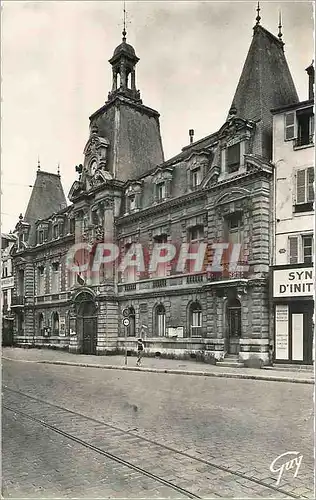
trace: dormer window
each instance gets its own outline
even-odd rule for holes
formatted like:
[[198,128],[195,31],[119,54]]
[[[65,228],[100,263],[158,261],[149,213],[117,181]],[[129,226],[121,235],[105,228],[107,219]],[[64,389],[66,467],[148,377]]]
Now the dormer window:
[[157,201],[159,202],[164,200],[166,196],[166,191],[165,182],[160,182],[162,183],[158,183],[156,187],[157,191]]
[[226,169],[228,173],[232,173],[238,171],[240,166],[240,143],[238,143],[228,147],[226,153]]
[[48,232],[47,228],[40,227],[38,230],[38,244],[40,245],[46,242],[48,238]]
[[194,188],[198,187],[201,183],[202,179],[202,175],[201,168],[195,168],[197,169],[192,170],[192,187]]
[[129,211],[131,211],[135,210],[136,206],[136,200],[135,195],[133,195],[129,197]]
[[58,224],[55,224],[53,227],[53,238],[56,239],[59,237],[59,229]]

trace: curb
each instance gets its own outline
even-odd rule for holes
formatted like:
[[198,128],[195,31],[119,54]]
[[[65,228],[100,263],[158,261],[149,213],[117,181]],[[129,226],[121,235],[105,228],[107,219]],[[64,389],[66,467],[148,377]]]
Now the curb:
[[48,361],[43,360],[36,363],[72,366],[107,369],[114,370],[120,370],[142,372],[161,373],[196,376],[212,377],[223,378],[244,379],[285,382],[291,383],[314,384],[314,379],[308,379],[289,377],[268,376],[260,375],[249,375],[242,373],[231,373],[223,372],[219,373],[211,372],[195,371],[171,369],[147,368],[126,366],[114,365],[106,365],[83,363],[60,361]]
[[199,376],[220,378],[243,379],[279,382],[307,384],[313,384],[315,383],[313,379],[309,379],[290,377],[269,376],[261,375],[250,375],[242,373],[214,372],[210,372],[170,369],[148,368],[117,365],[105,365],[62,361],[42,360],[22,360],[14,359],[3,356],[1,358],[11,361],[22,362],[27,363],[48,364],[66,366],[73,366],[104,369],[115,370],[120,370],[140,372],[160,373],[171,374],[195,376]]

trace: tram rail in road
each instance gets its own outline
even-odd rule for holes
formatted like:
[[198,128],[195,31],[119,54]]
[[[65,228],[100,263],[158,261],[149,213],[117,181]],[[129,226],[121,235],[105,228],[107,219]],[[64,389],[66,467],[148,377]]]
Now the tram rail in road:
[[[3,409],[30,420],[83,446],[119,464],[148,477],[155,481],[176,491],[182,496],[189,498],[201,498],[205,496],[218,496],[220,478],[216,477],[224,472],[234,480],[243,479],[244,487],[256,485],[262,486],[263,492],[257,496],[265,497],[274,495],[278,492],[278,498],[300,498],[299,496],[284,490],[280,487],[269,484],[263,480],[257,479],[241,472],[235,471],[224,465],[219,465],[207,460],[143,437],[131,431],[127,431],[106,423],[16,390],[3,386]],[[178,478],[176,482],[160,475],[151,470],[152,465],[147,463],[144,457],[144,466],[133,463],[132,449],[139,449],[146,443],[146,450],[157,456],[157,464],[163,462],[166,466],[170,461],[170,471]],[[192,469],[198,484],[204,483],[203,496],[195,487],[195,481],[187,481],[186,476],[192,476]],[[112,449],[117,450],[115,454],[110,451]],[[141,452],[138,457],[138,463],[141,458]],[[201,469],[201,463],[206,467]],[[236,490],[240,485],[236,483]],[[208,479],[211,474],[212,480]]]

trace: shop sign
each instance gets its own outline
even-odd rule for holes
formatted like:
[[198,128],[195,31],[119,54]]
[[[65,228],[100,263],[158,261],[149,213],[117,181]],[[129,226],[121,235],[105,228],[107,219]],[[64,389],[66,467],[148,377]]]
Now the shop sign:
[[314,295],[314,272],[312,267],[307,268],[278,269],[273,271],[273,296],[278,298],[285,297],[312,296]]
[[2,289],[12,287],[14,286],[14,277],[12,276],[10,277],[1,278],[1,285]]

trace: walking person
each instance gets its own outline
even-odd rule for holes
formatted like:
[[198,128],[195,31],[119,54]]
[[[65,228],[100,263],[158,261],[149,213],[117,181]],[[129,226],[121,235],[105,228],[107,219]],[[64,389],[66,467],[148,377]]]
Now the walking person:
[[141,361],[143,354],[144,349],[144,345],[142,339],[138,339],[137,344],[137,355],[138,355],[137,359],[136,366],[141,366]]

